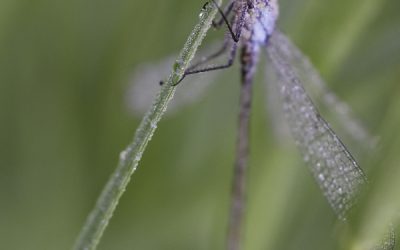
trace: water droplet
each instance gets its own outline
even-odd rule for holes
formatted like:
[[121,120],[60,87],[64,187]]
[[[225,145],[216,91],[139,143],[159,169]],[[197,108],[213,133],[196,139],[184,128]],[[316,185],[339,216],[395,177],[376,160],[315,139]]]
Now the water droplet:
[[320,181],[324,181],[325,179],[324,175],[323,174],[319,174],[318,177]]
[[128,155],[128,151],[126,150],[125,150],[121,152],[120,155],[120,160],[122,161],[126,161]]
[[178,60],[174,63],[173,68],[173,70],[176,72],[185,70],[184,69],[183,62],[180,60]]
[[199,15],[199,19],[202,19],[204,16],[204,12],[202,11]]
[[207,1],[202,8],[201,13],[200,12],[199,16],[200,19],[204,18],[205,12],[207,10],[209,3],[208,1]]
[[142,154],[137,154],[134,159],[135,162],[139,162],[142,156]]
[[157,127],[157,123],[153,121],[150,123],[150,125],[152,129],[156,129]]

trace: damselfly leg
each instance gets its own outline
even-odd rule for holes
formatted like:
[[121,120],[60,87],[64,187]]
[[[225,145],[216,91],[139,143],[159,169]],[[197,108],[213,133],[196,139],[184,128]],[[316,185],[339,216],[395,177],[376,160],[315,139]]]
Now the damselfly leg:
[[[226,18],[227,17],[228,17],[231,12],[232,12],[234,4],[234,0],[231,0],[227,5],[224,10],[223,12]],[[217,29],[221,28],[224,23],[225,19],[222,15],[219,19],[220,20],[214,20],[212,23],[213,27]]]
[[[235,2],[233,1],[228,4],[225,11],[221,9],[219,5],[214,0],[209,1],[212,2],[218,10],[219,14],[221,15],[221,19],[215,24],[218,24],[222,19],[222,24],[225,23],[227,27],[231,37],[233,43],[226,39],[221,49],[218,51],[204,58],[198,62],[186,69],[184,73],[174,86],[177,85],[184,80],[185,77],[189,75],[207,72],[229,68],[233,65],[237,50],[237,44],[240,38],[243,26],[245,22],[245,15],[250,5],[248,4],[243,5],[239,12],[239,18],[233,17],[232,24],[235,20],[237,22],[234,28],[229,22],[227,17],[233,9]],[[221,65],[216,65],[210,66],[203,68],[198,68],[202,65],[224,54],[228,46],[231,46],[229,54],[228,61]],[[160,85],[164,84],[161,80]],[[210,2],[208,2],[203,6],[205,6]]]
[[[189,75],[201,73],[218,70],[225,69],[230,67],[233,65],[235,57],[236,57],[237,47],[236,43],[233,43],[231,47],[230,52],[227,63],[225,64],[220,65],[216,66],[211,66],[204,68],[189,70],[185,71],[182,77],[175,85],[179,84],[185,77]],[[214,58],[206,58],[206,62],[210,61],[211,59],[215,59],[217,56],[213,56],[209,56]],[[221,52],[218,56],[219,56],[223,54]]]

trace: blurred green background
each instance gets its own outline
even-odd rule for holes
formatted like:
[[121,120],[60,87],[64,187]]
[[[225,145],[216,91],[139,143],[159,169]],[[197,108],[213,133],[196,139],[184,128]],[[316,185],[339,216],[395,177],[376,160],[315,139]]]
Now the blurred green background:
[[[131,73],[138,64],[159,59],[179,51],[195,23],[204,1],[168,0],[141,1],[137,0],[69,0],[1,0],[0,8],[0,249],[70,249],[84,221],[117,162],[119,153],[131,140],[141,118],[129,113],[124,100]],[[239,74],[237,67],[226,71],[202,100],[173,116],[163,119],[140,164],[100,244],[98,249],[223,249],[226,226],[235,137]],[[354,151],[371,179],[371,188],[358,213],[355,235],[361,235],[383,221],[398,213],[400,206],[400,134],[398,130],[400,126],[400,2],[396,0],[340,0],[332,1],[310,0],[281,0],[281,17],[279,25],[311,59],[335,92],[349,103],[373,133],[381,137],[378,148],[371,154],[360,152],[359,145],[349,142],[348,147]],[[340,249],[348,237],[327,204],[296,150],[278,143],[272,135],[270,122],[265,110],[265,98],[260,88],[263,79],[261,73],[256,84],[252,129],[252,153],[249,179],[248,212],[245,234],[245,249]],[[212,32],[214,37],[222,37],[222,32]]]

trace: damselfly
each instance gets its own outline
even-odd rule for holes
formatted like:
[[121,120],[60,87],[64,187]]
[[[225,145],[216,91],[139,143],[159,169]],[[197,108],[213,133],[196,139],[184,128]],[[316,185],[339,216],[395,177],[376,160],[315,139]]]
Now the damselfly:
[[[249,146],[249,126],[252,97],[252,85],[257,66],[260,53],[265,50],[278,75],[275,83],[281,98],[284,113],[288,124],[296,143],[328,202],[341,220],[346,220],[346,215],[353,205],[361,187],[366,184],[366,177],[362,170],[336,134],[322,117],[306,92],[302,84],[300,75],[304,72],[312,77],[305,79],[318,88],[323,96],[322,100],[335,108],[343,124],[357,140],[364,141],[372,138],[354,117],[349,109],[343,108],[344,104],[332,93],[328,89],[311,65],[287,37],[277,30],[275,26],[279,11],[277,0],[230,0],[223,11],[213,0],[204,5],[214,5],[218,10],[221,18],[213,23],[216,28],[226,25],[228,32],[222,47],[214,53],[201,59],[186,70],[180,82],[189,75],[228,68],[233,64],[238,50],[240,50],[241,80],[240,109],[233,182],[227,246],[228,249],[240,249],[240,232],[245,208],[244,199],[246,192],[246,176],[248,164]],[[375,249],[394,249],[394,233],[390,230],[382,244]],[[228,54],[228,60],[225,64],[209,66],[210,61],[226,53]],[[191,85],[189,81],[181,84]],[[149,84],[147,80],[139,80]]]

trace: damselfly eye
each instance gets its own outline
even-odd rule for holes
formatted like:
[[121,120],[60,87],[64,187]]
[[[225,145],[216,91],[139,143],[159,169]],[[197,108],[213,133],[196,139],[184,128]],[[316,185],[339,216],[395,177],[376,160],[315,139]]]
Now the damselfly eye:
[[247,2],[248,8],[249,9],[253,9],[254,8],[254,4],[250,1]]

